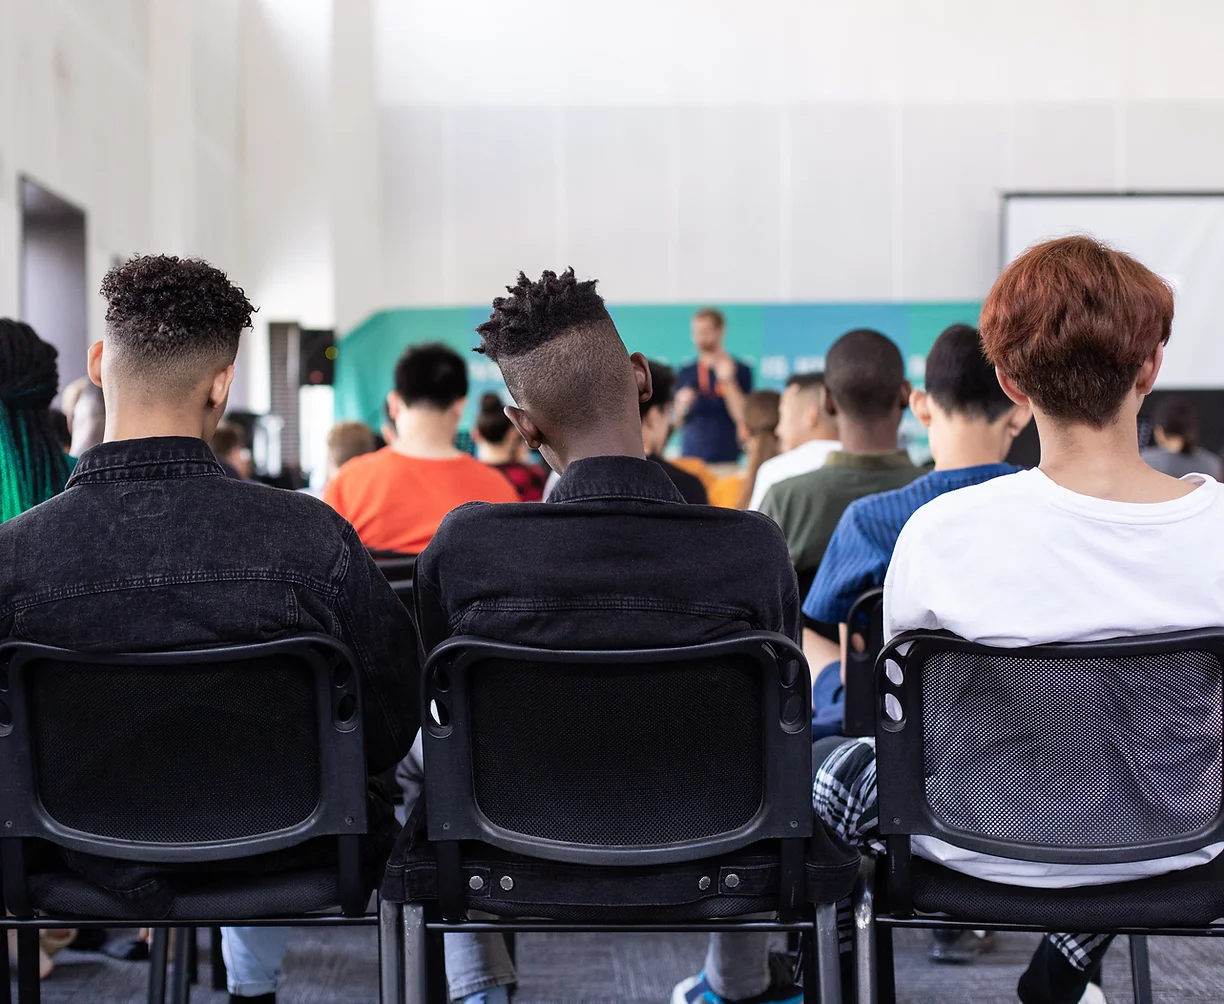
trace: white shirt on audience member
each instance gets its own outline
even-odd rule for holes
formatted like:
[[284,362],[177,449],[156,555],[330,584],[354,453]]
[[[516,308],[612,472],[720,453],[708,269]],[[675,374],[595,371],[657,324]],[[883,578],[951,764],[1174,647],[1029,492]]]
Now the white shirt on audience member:
[[[1001,647],[1095,640],[1224,626],[1224,486],[1202,473],[1184,477],[1200,486],[1178,500],[1149,504],[1108,501],[1071,492],[1035,468],[939,496],[916,511],[900,534],[886,578],[884,599],[885,635],[889,638],[908,630],[947,630],[970,641]],[[968,851],[929,836],[913,837],[914,853],[974,877],[1022,886],[1060,888],[1131,880],[1204,864],[1224,850],[1222,843],[1170,858],[1092,866],[1027,862]]]
[[840,441],[817,439],[808,441],[793,449],[778,455],[762,463],[757,473],[749,506],[751,510],[758,511],[769,488],[775,484],[805,474],[822,467],[830,454],[841,449]]

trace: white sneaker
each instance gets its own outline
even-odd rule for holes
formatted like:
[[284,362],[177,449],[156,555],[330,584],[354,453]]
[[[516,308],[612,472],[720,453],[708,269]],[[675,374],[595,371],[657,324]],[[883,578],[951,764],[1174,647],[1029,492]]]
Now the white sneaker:
[[1100,986],[1090,982],[1087,986],[1083,995],[1080,999],[1079,1004],[1107,1004],[1106,998]]

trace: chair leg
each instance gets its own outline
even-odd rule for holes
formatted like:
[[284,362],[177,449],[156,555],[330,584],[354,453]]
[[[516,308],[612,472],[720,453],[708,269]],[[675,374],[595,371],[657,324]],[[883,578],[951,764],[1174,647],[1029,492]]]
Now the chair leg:
[[220,927],[210,928],[210,950],[211,974],[211,985],[214,990],[227,990],[227,975],[222,948],[222,936]]
[[1152,1004],[1152,992],[1149,955],[1147,939],[1147,935],[1132,935],[1129,939],[1134,999],[1135,1004]]
[[39,944],[38,931],[33,928],[19,928],[17,932],[18,950],[17,975],[19,1004],[40,1004]]
[[400,905],[379,899],[379,929],[378,938],[380,989],[380,1004],[404,1004],[404,968]]
[[426,967],[428,983],[427,992],[428,1004],[449,1004],[449,992],[445,961],[445,942],[443,933],[426,932]]
[[876,940],[878,967],[878,1004],[896,1004],[895,964],[893,942],[893,929],[886,925],[877,925]]
[[184,927],[174,928],[173,935],[174,957],[171,966],[170,1004],[188,1004],[190,989],[190,954],[189,941],[193,935],[193,929]]
[[854,891],[853,908],[855,936],[856,1001],[860,1004],[878,1004],[876,929],[874,914],[874,874],[868,866],[860,876]]
[[169,929],[163,928],[153,928],[151,937],[148,1004],[165,1004],[166,994],[166,976],[169,936]]
[[[0,926],[0,1004],[12,1004],[10,984],[11,980],[8,947],[8,936],[9,930]],[[4,912],[0,910],[0,916]]]
[[424,908],[421,904],[406,904],[402,909],[402,922],[403,998],[404,1004],[427,1004],[430,979],[427,972],[428,962],[426,948],[426,936]]
[[188,947],[189,953],[188,957],[189,971],[188,979],[191,985],[199,984],[199,959],[198,928],[192,927],[189,931]]
[[811,953],[816,962],[820,1004],[842,1004],[841,972],[837,904],[817,904],[815,912],[815,928]]

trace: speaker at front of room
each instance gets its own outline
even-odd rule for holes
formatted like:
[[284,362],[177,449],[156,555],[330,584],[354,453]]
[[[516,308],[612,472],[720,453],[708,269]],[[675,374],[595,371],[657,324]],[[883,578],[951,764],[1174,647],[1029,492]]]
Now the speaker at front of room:
[[338,352],[335,342],[335,332],[331,329],[299,329],[299,382],[303,385],[332,385],[334,378],[334,365]]

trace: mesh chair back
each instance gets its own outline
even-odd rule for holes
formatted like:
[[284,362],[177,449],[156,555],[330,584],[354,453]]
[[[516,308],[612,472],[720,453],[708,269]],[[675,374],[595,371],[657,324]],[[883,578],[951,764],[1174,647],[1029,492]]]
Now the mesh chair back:
[[847,618],[846,665],[844,669],[844,734],[852,737],[874,735],[876,714],[875,685],[875,663],[884,643],[883,614],[883,587],[877,587],[862,594],[853,604]]
[[1224,836],[1224,634],[1196,633],[1022,649],[992,649],[940,634],[904,634],[881,653],[877,683],[881,695],[877,749],[880,814],[884,833],[927,833],[971,849],[1021,859],[1058,862],[1142,861],[1200,847]]
[[370,553],[376,565],[388,580],[393,583],[412,579],[418,555],[383,550],[371,550]]
[[364,832],[365,780],[357,677],[347,651],[328,638],[313,638],[185,652],[98,656],[18,643],[0,648],[0,675],[9,689],[0,695],[11,710],[11,725],[0,733],[0,792],[16,818],[4,836],[37,837],[106,856],[165,861],[246,856],[321,835]]
[[425,741],[427,814],[432,839],[478,839],[508,849],[559,860],[639,864],[696,857],[694,845],[742,846],[759,838],[807,836],[811,830],[810,700],[801,652],[788,640],[769,634],[686,649],[627,652],[554,652],[460,638],[434,652],[427,667]]

